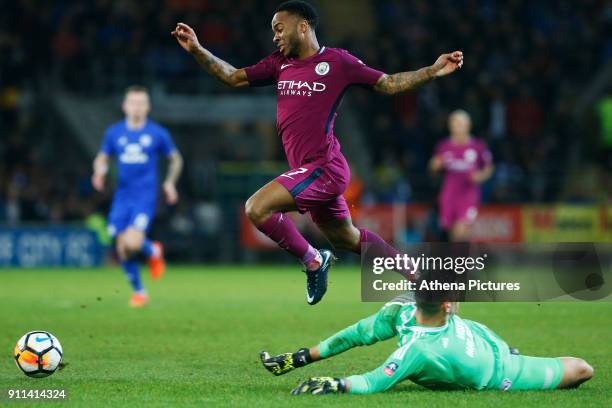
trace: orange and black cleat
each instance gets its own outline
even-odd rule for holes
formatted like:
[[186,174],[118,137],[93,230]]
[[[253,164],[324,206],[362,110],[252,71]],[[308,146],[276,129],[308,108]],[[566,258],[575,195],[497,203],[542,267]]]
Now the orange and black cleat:
[[151,277],[155,280],[159,279],[163,276],[166,267],[164,257],[164,252],[162,244],[155,240],[152,244],[154,248],[155,255],[149,257],[148,261],[149,269]]

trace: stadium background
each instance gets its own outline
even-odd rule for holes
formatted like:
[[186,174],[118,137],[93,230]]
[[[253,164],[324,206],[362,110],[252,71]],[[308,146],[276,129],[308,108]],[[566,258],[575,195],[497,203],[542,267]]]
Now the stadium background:
[[[186,161],[180,184],[181,203],[173,209],[160,204],[152,235],[165,242],[170,261],[248,263],[268,260],[294,262],[249,226],[242,215],[243,203],[259,186],[287,168],[275,126],[275,102],[273,88],[232,90],[209,78],[169,34],[177,20],[194,26],[203,45],[238,67],[253,64],[273,50],[269,23],[276,1],[257,0],[197,1],[193,0],[139,1],[54,1],[19,0],[3,6],[0,21],[0,221],[0,264],[37,265],[70,263],[82,265],[108,260],[86,255],[96,236],[108,245],[103,226],[113,188],[104,195],[95,194],[90,184],[91,164],[106,126],[121,118],[120,103],[124,87],[136,83],[148,86],[153,96],[152,118],[169,127]],[[472,115],[475,135],[487,140],[493,152],[496,172],[483,187],[484,207],[475,229],[476,240],[522,242],[612,239],[608,226],[612,160],[612,44],[610,33],[612,9],[605,1],[557,2],[501,1],[358,1],[315,1],[321,14],[320,43],[348,49],[371,66],[390,72],[415,69],[433,62],[442,51],[462,49],[467,59],[461,72],[395,99],[356,89],[347,94],[335,129],[353,169],[353,181],[347,193],[357,223],[376,230],[398,244],[439,238],[435,206],[439,180],[428,175],[425,167],[436,142],[446,135],[446,116],[453,109],[464,108]],[[321,240],[306,217],[298,217],[302,229],[314,240]],[[73,226],[91,227],[96,235],[71,235]]]

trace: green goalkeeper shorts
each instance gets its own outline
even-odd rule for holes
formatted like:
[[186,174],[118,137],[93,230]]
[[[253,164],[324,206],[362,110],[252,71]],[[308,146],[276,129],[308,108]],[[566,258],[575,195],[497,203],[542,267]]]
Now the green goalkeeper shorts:
[[562,362],[560,358],[544,358],[519,355],[510,355],[506,365],[505,374],[504,378],[499,388],[503,390],[538,390],[555,389],[559,384],[562,378],[564,370]]

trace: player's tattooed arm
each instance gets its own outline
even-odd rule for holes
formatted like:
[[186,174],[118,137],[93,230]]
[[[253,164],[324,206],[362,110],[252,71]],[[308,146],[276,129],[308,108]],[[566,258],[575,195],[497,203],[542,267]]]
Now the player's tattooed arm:
[[233,87],[240,87],[248,85],[247,75],[245,69],[237,69],[230,64],[215,56],[209,51],[201,46],[192,52],[192,54],[196,60],[207,72],[227,85]]
[[171,34],[175,37],[180,45],[194,57],[199,64],[210,74],[227,85],[234,87],[239,87],[248,85],[248,81],[245,69],[238,69],[225,61],[217,57],[200,45],[197,37],[193,29],[184,23],[178,23],[175,29]]
[[430,67],[426,67],[418,70],[398,73],[389,75],[385,74],[378,80],[374,87],[375,91],[391,95],[392,95],[410,90],[418,87],[434,79],[435,77]]
[[168,157],[169,162],[168,167],[167,174],[165,179],[165,183],[170,183],[175,184],[180,176],[183,166],[183,160],[182,156],[179,152],[175,150]]
[[431,81],[437,77],[445,76],[460,68],[463,64],[463,55],[461,51],[457,51],[447,54],[442,54],[433,65],[414,71],[403,72],[389,75],[385,74],[378,80],[374,87],[376,91],[390,95],[392,95],[413,89]]

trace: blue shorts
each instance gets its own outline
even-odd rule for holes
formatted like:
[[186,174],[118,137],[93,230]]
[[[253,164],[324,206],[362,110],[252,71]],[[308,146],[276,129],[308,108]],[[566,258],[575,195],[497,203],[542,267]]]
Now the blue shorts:
[[124,231],[129,227],[132,227],[143,232],[147,232],[155,215],[156,202],[141,202],[129,200],[119,200],[115,199],[112,204],[108,219],[108,232],[113,238]]

